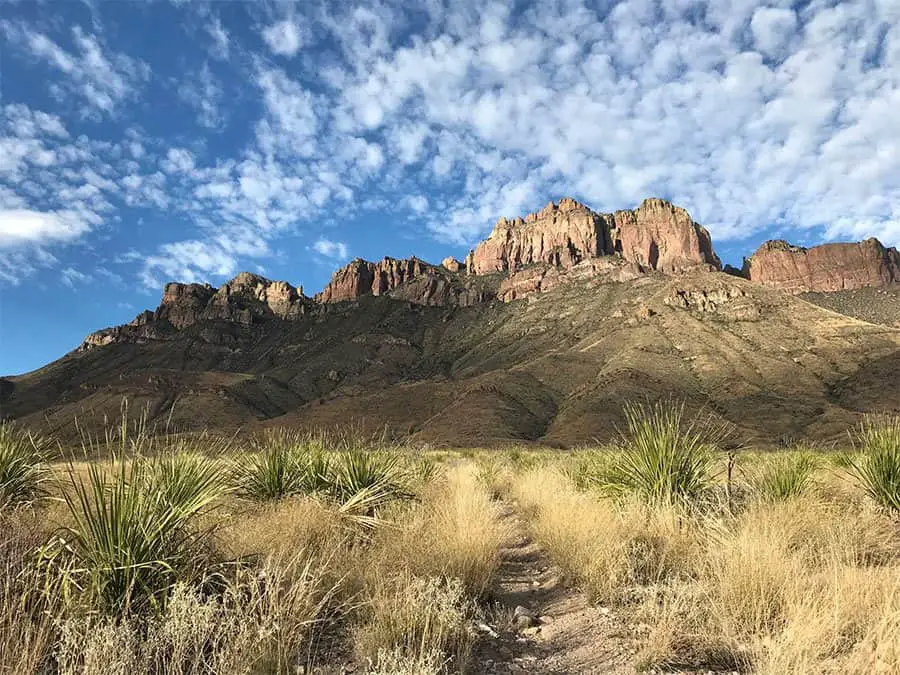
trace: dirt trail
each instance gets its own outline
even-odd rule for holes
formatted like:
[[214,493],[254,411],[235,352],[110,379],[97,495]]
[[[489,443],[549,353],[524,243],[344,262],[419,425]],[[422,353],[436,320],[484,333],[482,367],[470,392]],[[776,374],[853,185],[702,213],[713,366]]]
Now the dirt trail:
[[[560,570],[556,568],[537,544],[528,536],[526,523],[510,505],[505,516],[513,526],[515,534],[512,544],[503,550],[503,562],[494,592],[494,599],[500,607],[494,619],[489,625],[495,632],[495,637],[485,632],[474,653],[472,672],[490,674],[521,673],[633,673],[633,639],[627,627],[612,610],[592,605],[584,594],[566,585]],[[515,628],[513,614],[520,605],[536,617],[538,622],[535,627],[522,630]]]

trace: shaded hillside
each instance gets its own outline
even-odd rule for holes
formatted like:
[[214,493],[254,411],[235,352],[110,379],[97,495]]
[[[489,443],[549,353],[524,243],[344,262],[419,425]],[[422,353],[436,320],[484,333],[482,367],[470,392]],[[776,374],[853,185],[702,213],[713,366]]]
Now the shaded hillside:
[[468,307],[427,307],[386,296],[367,296],[287,321],[273,317],[248,325],[208,318],[154,339],[114,343],[71,354],[33,373],[9,379],[2,414],[70,436],[75,415],[83,426],[96,428],[105,417],[116,418],[122,398],[128,396],[132,411],[146,406],[160,421],[170,415],[177,429],[252,429],[267,425],[313,426],[355,423],[377,428],[385,425],[416,440],[458,445],[516,440],[571,445],[611,437],[620,423],[623,402],[669,396],[684,400],[694,409],[705,408],[735,425],[743,441],[777,442],[784,437],[837,438],[868,409],[900,409],[900,330],[868,324],[821,309],[804,301],[719,272],[696,271],[674,277],[653,273],[621,283],[592,278],[510,303],[490,302]]
[[894,285],[830,292],[820,292],[806,293],[800,296],[807,301],[828,309],[872,323],[888,325],[900,328],[900,285]]

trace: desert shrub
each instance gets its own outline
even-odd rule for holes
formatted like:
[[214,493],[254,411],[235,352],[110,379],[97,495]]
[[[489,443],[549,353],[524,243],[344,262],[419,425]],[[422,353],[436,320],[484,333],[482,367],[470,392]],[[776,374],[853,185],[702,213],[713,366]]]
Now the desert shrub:
[[260,568],[247,568],[232,577],[223,592],[215,595],[202,595],[191,585],[179,583],[174,586],[165,607],[160,613],[145,618],[132,615],[114,616],[89,614],[72,617],[63,622],[56,654],[58,672],[97,674],[142,672],[163,675],[257,672],[294,672],[306,666],[314,628],[320,622],[335,588],[325,581],[319,561],[306,558],[302,551],[291,558],[266,558]]
[[334,463],[332,492],[336,499],[343,503],[358,493],[367,491],[384,495],[386,499],[408,498],[412,496],[402,456],[392,452],[352,450],[338,454]]
[[610,494],[618,495],[635,494],[648,503],[666,505],[690,502],[704,495],[711,485],[711,469],[714,459],[714,445],[721,432],[698,417],[690,421],[685,420],[683,406],[669,402],[660,402],[651,406],[631,405],[625,407],[627,430],[621,441],[621,451],[613,455],[599,480],[600,487]]
[[45,535],[29,515],[19,513],[0,514],[0,578],[0,673],[40,673],[49,661],[55,639],[55,620],[59,613],[58,596],[45,586],[43,575],[35,563],[34,552],[44,540]]
[[49,477],[47,465],[49,442],[45,439],[13,425],[0,423],[0,509],[8,508],[30,503],[45,494],[44,485]]
[[[62,579],[62,588],[67,597],[84,599],[94,606],[118,613],[162,604],[175,581],[203,577],[203,532],[193,528],[195,518],[223,493],[224,482],[210,479],[207,467],[201,462],[174,460],[169,464],[137,459],[130,462],[117,461],[111,468],[95,462],[88,467],[86,478],[69,471],[70,484],[61,491],[70,523],[43,548],[41,555],[48,575]],[[159,478],[167,472],[178,489],[157,489]]]
[[857,451],[854,455],[841,457],[841,463],[855,482],[880,506],[893,512],[900,512],[900,416],[868,416],[854,432],[853,438]]
[[470,464],[454,467],[448,471],[445,480],[437,482],[422,497],[421,503],[401,517],[375,553],[383,570],[391,570],[402,564],[415,576],[448,578],[460,581],[469,597],[481,597],[486,593],[499,568],[501,560],[500,549],[510,536],[509,528],[502,517],[502,509],[479,481],[477,469]]
[[369,588],[365,619],[354,631],[354,644],[358,656],[362,661],[370,663],[376,672],[389,672],[393,664],[402,663],[413,672],[422,672],[422,665],[451,662],[460,666],[466,662],[471,648],[471,638],[467,626],[475,607],[466,597],[463,585],[459,580],[412,576],[406,572],[395,575],[381,577]]
[[294,495],[332,489],[333,483],[329,459],[318,443],[298,434],[282,431],[275,431],[253,440],[249,453],[241,457],[233,466],[233,480],[236,488],[243,496],[260,501],[283,499]]
[[531,530],[535,538],[563,569],[572,578],[595,600],[613,603],[631,602],[643,593],[643,587],[691,575],[695,567],[699,538],[696,525],[683,517],[679,508],[658,506],[651,508],[641,501],[617,501],[598,497],[595,493],[579,490],[567,476],[555,470],[541,469],[525,473],[513,484],[512,493],[529,517]]
[[791,454],[767,456],[760,458],[760,465],[750,472],[750,482],[755,492],[763,499],[775,501],[781,501],[801,496],[811,485],[818,463],[813,455],[806,453],[791,453]]
[[146,482],[142,489],[145,494],[159,500],[163,508],[167,507],[177,511],[192,513],[202,510],[212,495],[221,496],[229,491],[227,476],[220,461],[204,455],[176,451],[167,452],[152,458],[136,460],[147,463],[146,469],[139,472],[141,476]]

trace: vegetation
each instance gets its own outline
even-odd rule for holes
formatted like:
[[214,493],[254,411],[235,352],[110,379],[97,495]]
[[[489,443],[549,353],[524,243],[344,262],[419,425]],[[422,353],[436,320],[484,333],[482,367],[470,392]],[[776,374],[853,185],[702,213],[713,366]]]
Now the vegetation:
[[771,457],[764,462],[751,473],[750,481],[757,494],[763,499],[775,501],[782,501],[799,497],[806,492],[812,483],[813,476],[818,464],[815,456],[807,452],[799,451]]
[[44,484],[48,477],[47,466],[49,443],[41,437],[32,434],[11,424],[0,424],[0,510],[30,504],[44,494]]
[[669,505],[679,503],[683,504],[699,498],[709,489],[711,479],[710,472],[714,459],[713,448],[721,432],[700,417],[686,421],[683,406],[669,402],[660,402],[651,406],[631,405],[625,407],[627,431],[623,436],[621,450],[598,477],[600,485],[609,493],[620,495],[635,495],[649,504]]
[[[900,540],[897,536],[898,419],[870,418],[854,434],[855,452],[840,460],[838,472],[810,450],[742,454],[737,498],[727,504],[715,497],[726,489],[715,428],[686,418],[680,406],[630,407],[620,445],[563,454],[529,450],[422,453],[377,443],[369,449],[345,437],[274,432],[242,443],[204,438],[155,437],[123,427],[90,447],[89,460],[47,465],[48,444],[8,426],[0,431],[8,475],[34,476],[17,482],[0,515],[0,671],[22,673],[290,673],[320,665],[349,664],[368,673],[443,673],[469,669],[506,550],[526,529],[558,569],[594,602],[614,609],[626,666],[660,670],[736,670],[766,674],[811,672],[864,673],[900,671]],[[516,631],[511,618],[498,631]]]
[[877,504],[893,512],[900,512],[900,416],[869,416],[855,432],[854,438],[858,451],[855,455],[845,456],[842,463],[852,477]]

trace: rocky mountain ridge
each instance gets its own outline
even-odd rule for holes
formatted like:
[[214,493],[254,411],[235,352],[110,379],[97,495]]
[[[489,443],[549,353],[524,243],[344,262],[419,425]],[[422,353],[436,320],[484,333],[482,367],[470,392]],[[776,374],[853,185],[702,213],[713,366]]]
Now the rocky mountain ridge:
[[[719,271],[722,267],[707,230],[693,220],[686,210],[661,199],[646,199],[635,209],[602,214],[569,197],[522,218],[499,218],[490,236],[469,253],[464,263],[451,257],[434,266],[417,258],[368,261],[358,258],[336,271],[322,292],[311,298],[300,287],[244,272],[217,289],[207,284],[167,283],[159,308],[139,314],[131,323],[93,333],[84,340],[81,351],[119,341],[132,342],[169,339],[172,334],[202,321],[222,321],[245,325],[272,319],[292,321],[312,313],[327,312],[330,305],[370,296],[386,296],[413,304],[444,307],[466,307],[496,300],[508,302],[545,292],[565,283],[593,281],[625,282],[649,273],[679,274],[694,270]],[[743,270],[726,267],[727,272],[763,285],[794,294],[875,287],[900,283],[900,253],[872,238],[859,243],[827,244],[806,249],[780,240],[766,242],[744,262]]]

